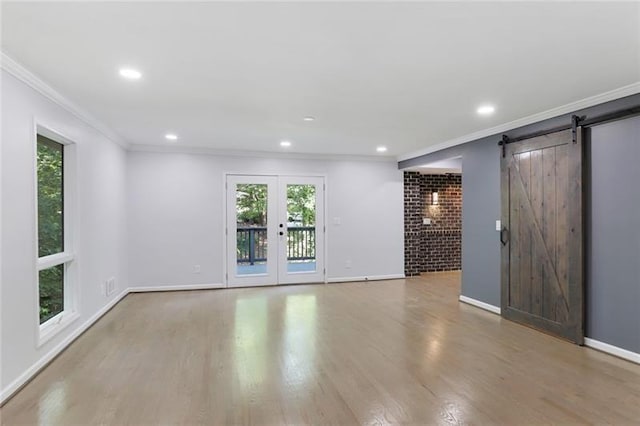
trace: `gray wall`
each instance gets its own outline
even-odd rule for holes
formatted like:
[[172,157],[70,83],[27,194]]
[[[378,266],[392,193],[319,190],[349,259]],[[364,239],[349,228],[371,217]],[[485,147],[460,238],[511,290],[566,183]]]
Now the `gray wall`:
[[495,229],[495,221],[500,219],[500,151],[494,138],[491,138],[464,145],[462,164],[463,177],[462,194],[463,203],[462,222],[462,294],[466,296],[500,307],[500,251],[499,234]]
[[[636,353],[640,350],[640,116],[595,126],[591,129],[586,158],[592,163],[587,176],[587,203],[586,298],[586,336]],[[500,307],[500,246],[498,233],[495,229],[495,220],[500,219],[500,152],[497,143],[501,136],[496,135],[401,162],[399,168],[409,167],[462,155],[463,173],[462,265],[462,295]],[[640,105],[640,94],[576,112],[589,118],[613,111]],[[508,132],[510,138],[569,122],[570,114]]]
[[640,166],[640,116],[597,126],[591,129],[589,152],[591,160],[590,174],[591,182],[589,215],[587,219],[587,287],[586,332],[588,337],[640,353]]

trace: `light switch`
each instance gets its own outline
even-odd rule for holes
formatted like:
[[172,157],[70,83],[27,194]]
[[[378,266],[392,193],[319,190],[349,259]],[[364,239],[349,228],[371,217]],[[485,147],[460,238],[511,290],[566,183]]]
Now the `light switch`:
[[495,230],[497,231],[501,231],[501,220],[496,220]]
[[431,218],[423,218],[423,224],[426,225],[430,225],[431,223]]

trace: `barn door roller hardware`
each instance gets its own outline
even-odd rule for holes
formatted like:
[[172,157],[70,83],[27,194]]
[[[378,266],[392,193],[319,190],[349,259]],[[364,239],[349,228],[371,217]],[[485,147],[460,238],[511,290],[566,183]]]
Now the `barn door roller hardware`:
[[584,116],[580,117],[576,115],[572,115],[571,120],[572,140],[575,145],[577,142],[577,134],[578,128],[581,124],[581,123],[586,117]]
[[506,154],[506,145],[510,142],[508,136],[506,135],[502,135],[502,139],[498,142],[498,145],[501,146],[502,150],[502,157],[505,158]]

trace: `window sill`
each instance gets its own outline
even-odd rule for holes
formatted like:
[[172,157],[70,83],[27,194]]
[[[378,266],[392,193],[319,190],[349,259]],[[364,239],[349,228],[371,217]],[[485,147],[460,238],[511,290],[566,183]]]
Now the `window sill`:
[[50,319],[39,327],[39,334],[37,347],[40,347],[57,335],[80,317],[79,313],[75,312],[66,313],[62,312],[59,316]]

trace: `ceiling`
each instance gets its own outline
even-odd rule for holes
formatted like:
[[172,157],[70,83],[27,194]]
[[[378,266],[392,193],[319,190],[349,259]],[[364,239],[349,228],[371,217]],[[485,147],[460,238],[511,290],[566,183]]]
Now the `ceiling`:
[[[640,81],[640,2],[615,3],[538,2],[320,3],[227,2],[223,3],[169,2],[2,2],[2,50],[115,131],[132,145],[169,145],[163,134],[174,131],[181,138],[174,145],[220,150],[281,151],[280,140],[291,140],[290,152],[341,155],[401,155]],[[144,74],[139,81],[126,81],[117,74],[121,66],[135,67]],[[476,109],[482,103],[495,104],[496,112],[490,117],[477,116]],[[385,154],[375,154],[378,145],[389,147]],[[306,115],[317,118],[312,122],[302,121]]]

